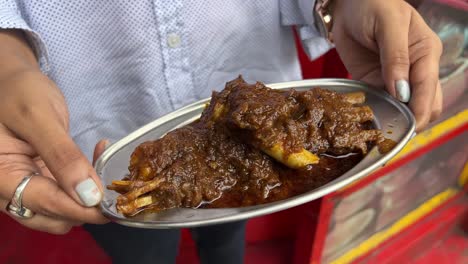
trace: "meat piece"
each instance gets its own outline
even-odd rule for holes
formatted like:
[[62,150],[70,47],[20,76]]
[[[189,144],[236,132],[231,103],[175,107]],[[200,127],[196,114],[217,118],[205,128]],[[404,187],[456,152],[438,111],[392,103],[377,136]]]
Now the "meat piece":
[[[160,210],[177,207],[226,207],[254,205],[284,199],[317,187],[337,177],[355,165],[368,150],[368,145],[378,143],[384,140],[379,130],[367,129],[373,118],[371,108],[361,105],[366,97],[360,93],[344,95],[318,88],[303,92],[299,92],[292,89],[287,91],[273,90],[258,82],[250,86],[240,77],[228,83],[223,91],[213,93],[212,99],[199,120],[169,133],[160,139],[143,143],[136,148],[130,157],[129,175],[121,181],[116,181],[108,188],[121,193],[117,200],[117,209],[122,213],[130,216],[145,210]],[[345,158],[332,155],[350,154]],[[385,149],[389,149],[389,142],[385,141]]]
[[[360,151],[365,155],[367,151],[367,144],[380,142],[384,140],[379,130],[368,130],[364,133],[363,124],[374,119],[371,107],[356,105],[364,102],[366,96],[362,93],[341,94],[331,91],[318,88],[303,92],[299,92],[292,89],[287,91],[273,90],[258,82],[252,85],[247,83],[240,77],[228,83],[222,92],[213,94],[212,100],[214,107],[210,107],[204,113],[205,121],[209,120],[225,127],[235,136],[240,135],[244,141],[262,150],[284,164],[293,168],[298,167],[288,163],[288,156],[294,154],[302,159],[310,160],[312,162],[296,162],[307,165],[318,163],[318,158],[304,158],[309,155],[330,152],[337,154],[345,152]],[[278,158],[270,153],[278,154],[271,150],[279,148],[282,158]]]
[[249,194],[253,196],[259,195],[258,199],[263,199],[263,195],[270,186],[279,184],[278,172],[274,171],[271,159],[260,152],[252,150],[252,147],[235,140],[230,140],[227,135],[218,132],[212,127],[207,127],[201,122],[197,122],[171,132],[159,140],[144,143],[137,147],[131,156],[130,179],[137,182],[146,181],[147,184],[121,189],[122,182],[117,182],[109,187],[124,194],[117,198],[117,209],[128,216],[139,212],[141,208],[135,206],[139,204],[138,197],[144,197],[149,195],[153,198],[145,198],[145,201],[152,201],[151,205],[146,205],[145,209],[153,209],[157,210],[178,207],[185,207],[196,208],[206,203],[210,203],[222,196],[223,191],[231,188],[235,185],[256,186],[257,191]]

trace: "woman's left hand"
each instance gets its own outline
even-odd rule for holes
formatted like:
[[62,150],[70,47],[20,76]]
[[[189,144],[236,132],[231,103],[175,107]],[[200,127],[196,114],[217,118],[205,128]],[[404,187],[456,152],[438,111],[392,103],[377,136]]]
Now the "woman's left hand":
[[385,87],[390,94],[404,103],[408,103],[416,118],[418,131],[422,129],[431,121],[440,115],[442,108],[442,93],[439,81],[439,61],[442,51],[442,44],[437,35],[433,32],[414,8],[403,0],[390,0],[386,1],[368,0],[335,0],[333,12],[334,22],[332,33],[334,43],[341,58],[353,78],[364,81],[378,87]]

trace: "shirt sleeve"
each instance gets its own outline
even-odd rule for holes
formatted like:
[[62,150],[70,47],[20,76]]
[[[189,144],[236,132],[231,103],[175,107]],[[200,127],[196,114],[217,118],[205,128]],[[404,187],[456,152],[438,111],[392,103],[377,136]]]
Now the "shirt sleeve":
[[49,67],[47,50],[44,42],[39,34],[30,28],[28,24],[21,14],[21,10],[18,5],[16,0],[0,0],[0,29],[15,29],[22,30],[24,33],[26,38],[29,43],[35,54],[42,71],[46,74],[49,70]]
[[297,31],[303,47],[310,59],[313,60],[319,57],[334,47],[333,45],[328,42],[325,38],[321,37],[315,24],[313,11],[316,0],[280,0],[281,23],[285,26],[296,26]]

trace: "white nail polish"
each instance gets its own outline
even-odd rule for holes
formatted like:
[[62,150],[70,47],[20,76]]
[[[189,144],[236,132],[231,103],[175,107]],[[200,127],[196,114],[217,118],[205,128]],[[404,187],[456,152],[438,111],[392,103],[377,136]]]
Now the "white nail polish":
[[411,93],[409,83],[405,80],[399,80],[397,81],[396,82],[396,93],[399,101],[404,102],[402,103],[407,103],[410,101]]
[[100,201],[102,197],[101,191],[99,189],[93,179],[89,178],[79,183],[75,188],[75,189],[77,193],[84,205],[89,207],[97,205]]

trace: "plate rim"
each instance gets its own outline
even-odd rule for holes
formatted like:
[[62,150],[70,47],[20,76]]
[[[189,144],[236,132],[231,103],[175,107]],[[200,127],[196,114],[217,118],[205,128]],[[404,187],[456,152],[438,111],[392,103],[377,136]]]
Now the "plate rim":
[[[374,171],[383,166],[401,150],[415,134],[416,122],[414,116],[408,107],[391,96],[382,89],[375,88],[363,82],[349,79],[331,78],[324,78],[322,79],[308,79],[296,81],[267,84],[265,86],[275,89],[297,88],[307,86],[314,88],[322,86],[337,86],[354,88],[358,88],[379,97],[391,104],[402,113],[408,122],[408,130],[404,132],[402,138],[393,149],[379,158],[371,165],[346,178],[342,178],[346,173],[322,186],[299,195],[271,203],[247,207],[234,208],[204,209],[205,210],[233,210],[233,214],[220,217],[215,217],[208,219],[179,222],[168,221],[150,222],[133,221],[121,215],[118,216],[108,210],[102,201],[99,206],[103,214],[111,220],[119,224],[132,227],[156,229],[181,228],[187,228],[238,221],[248,219],[254,217],[273,213],[297,206],[317,199],[338,190],[363,177],[370,174]],[[210,97],[197,101],[160,117],[135,130],[129,134],[108,147],[100,157],[95,162],[94,168],[101,179],[102,170],[106,162],[123,147],[134,140],[147,133],[159,125],[169,121],[176,116],[182,116],[195,110],[212,98]],[[181,208],[175,208],[178,210],[199,210],[201,209]],[[236,209],[250,209],[246,211],[240,211],[236,213]]]

